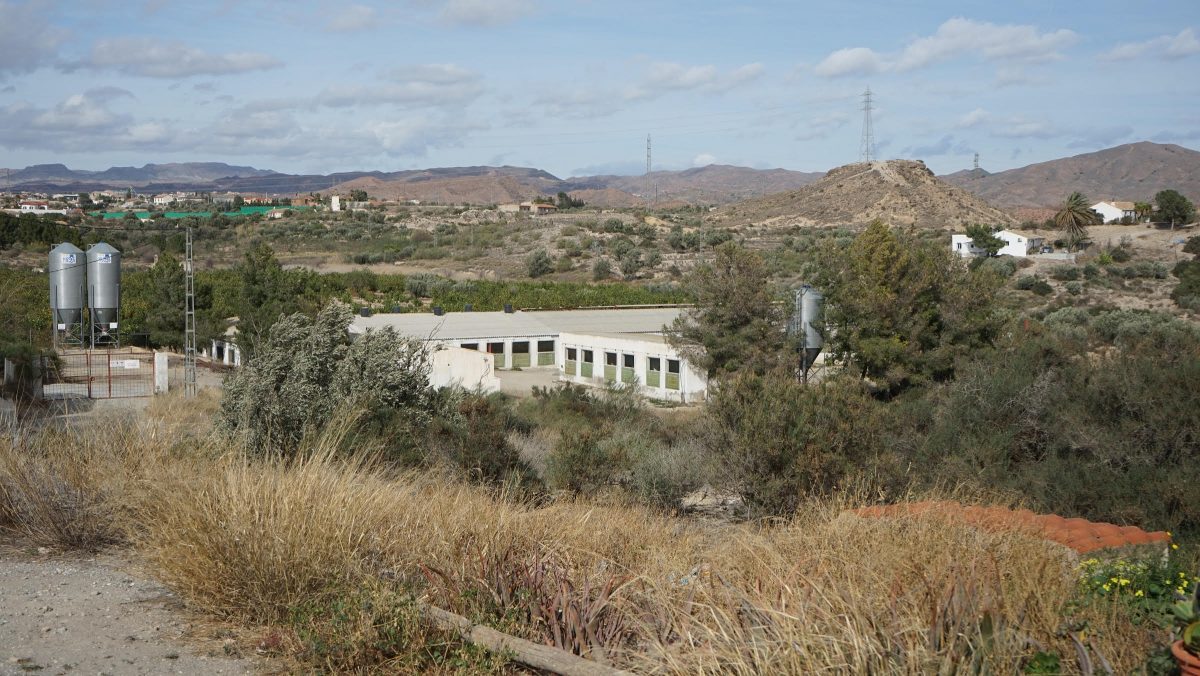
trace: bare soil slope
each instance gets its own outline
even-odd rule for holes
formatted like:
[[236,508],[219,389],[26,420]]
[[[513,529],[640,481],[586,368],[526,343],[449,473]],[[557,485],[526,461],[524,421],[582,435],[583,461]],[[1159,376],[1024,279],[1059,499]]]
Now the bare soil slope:
[[747,200],[720,210],[716,218],[730,225],[863,225],[877,218],[893,225],[914,225],[920,227],[962,227],[971,223],[1010,225],[1016,220],[972,194],[941,181],[921,161],[891,160],[846,165],[832,170],[817,182],[798,190]]
[[1080,191],[1095,201],[1110,199],[1133,201],[1148,201],[1161,189],[1175,189],[1194,200],[1200,198],[1200,152],[1176,145],[1139,142],[991,174],[981,170],[961,171],[941,177],[947,182],[967,190],[997,205],[1043,207],[1057,205],[1072,191]]

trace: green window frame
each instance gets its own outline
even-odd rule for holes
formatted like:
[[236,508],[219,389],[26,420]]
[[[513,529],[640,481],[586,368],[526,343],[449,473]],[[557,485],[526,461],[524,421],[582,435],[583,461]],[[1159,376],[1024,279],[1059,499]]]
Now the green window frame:
[[659,387],[662,381],[661,376],[661,368],[662,370],[661,358],[657,357],[647,357],[647,369],[646,384],[650,387]]

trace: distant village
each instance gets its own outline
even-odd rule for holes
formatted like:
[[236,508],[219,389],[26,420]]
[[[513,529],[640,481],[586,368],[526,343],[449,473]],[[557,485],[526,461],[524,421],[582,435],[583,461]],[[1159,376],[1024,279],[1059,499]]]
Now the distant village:
[[[421,206],[422,199],[371,199],[362,191],[350,191],[349,195],[309,193],[284,196],[252,193],[183,191],[156,193],[140,193],[131,187],[124,190],[112,189],[73,193],[0,192],[0,210],[15,215],[102,216],[106,218],[135,218],[146,223],[156,217],[175,219],[193,216],[205,217],[215,213],[258,213],[269,219],[283,218],[293,210],[327,210],[331,212],[354,212],[400,205]],[[537,200],[497,205],[497,210],[502,213],[534,216],[551,214],[557,211],[557,206],[548,200]]]

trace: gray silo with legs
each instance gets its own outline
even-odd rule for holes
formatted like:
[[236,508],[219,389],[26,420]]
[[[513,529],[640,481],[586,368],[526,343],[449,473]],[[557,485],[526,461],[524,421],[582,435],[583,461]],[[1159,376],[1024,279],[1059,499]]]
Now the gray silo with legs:
[[88,305],[90,309],[92,347],[105,346],[119,346],[119,321],[121,270],[121,252],[106,243],[101,242],[90,247],[86,253],[87,265]]
[[50,306],[52,311],[53,333],[53,341],[56,346],[84,345],[83,310],[85,306],[85,255],[82,250],[69,243],[64,242],[50,250],[47,270],[49,278]]

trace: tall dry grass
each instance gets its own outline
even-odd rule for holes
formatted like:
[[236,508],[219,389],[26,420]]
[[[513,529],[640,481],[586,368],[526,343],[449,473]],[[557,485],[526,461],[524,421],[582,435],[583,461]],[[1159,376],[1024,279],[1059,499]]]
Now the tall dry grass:
[[[734,525],[671,518],[636,506],[578,501],[532,504],[435,474],[394,474],[375,462],[338,457],[351,424],[327,431],[296,459],[254,458],[199,434],[167,429],[160,418],[114,430],[121,443],[99,443],[94,435],[55,431],[36,436],[28,448],[0,447],[0,518],[27,536],[94,547],[118,539],[129,542],[157,574],[195,606],[240,621],[290,627],[315,663],[338,670],[390,665],[398,669],[483,668],[480,661],[403,660],[424,638],[399,630],[414,622],[411,603],[427,601],[520,635],[645,673],[904,673],[1015,672],[1037,651],[1056,652],[1072,670],[1077,649],[1110,662],[1119,672],[1137,669],[1154,639],[1148,628],[1133,625],[1126,614],[1070,610],[1076,587],[1070,555],[1057,546],[1021,533],[989,533],[934,517],[899,520],[861,519],[846,512],[862,500],[853,494],[809,504],[787,522]],[[49,500],[69,485],[79,499],[30,509],[30,491]],[[1086,638],[1069,630],[1081,622],[1090,626]]]

